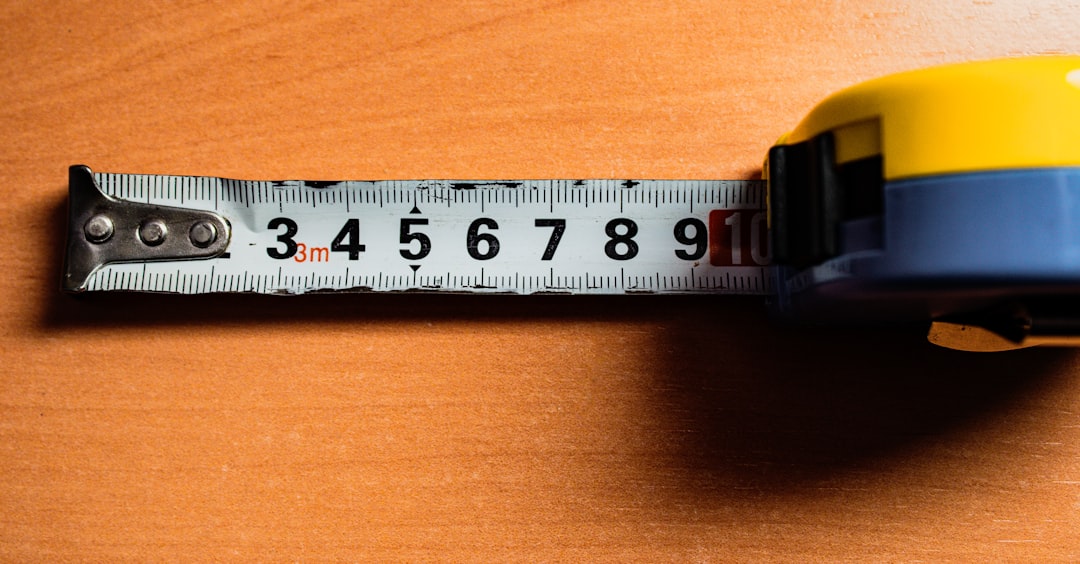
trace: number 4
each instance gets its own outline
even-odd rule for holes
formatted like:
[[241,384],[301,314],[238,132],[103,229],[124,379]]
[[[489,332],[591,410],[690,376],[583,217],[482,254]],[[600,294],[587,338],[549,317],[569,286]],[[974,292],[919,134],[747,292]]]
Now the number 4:
[[340,231],[332,241],[330,249],[333,252],[348,252],[348,260],[359,260],[360,254],[366,250],[365,245],[359,243],[359,220],[355,218],[349,218]]

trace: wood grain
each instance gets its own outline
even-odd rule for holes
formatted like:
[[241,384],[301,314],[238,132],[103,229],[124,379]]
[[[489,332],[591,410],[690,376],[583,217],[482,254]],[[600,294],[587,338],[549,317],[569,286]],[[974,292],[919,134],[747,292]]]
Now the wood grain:
[[376,0],[350,5],[304,1],[278,3],[5,2],[0,9],[0,109],[3,269],[0,279],[0,560],[228,560],[1075,561],[1080,557],[1080,358],[1073,351],[1035,350],[981,357],[934,349],[919,334],[803,331],[770,325],[756,300],[669,298],[594,299],[384,296],[298,298],[121,296],[74,300],[57,292],[68,164],[83,163],[104,171],[311,179],[580,177],[739,178],[755,176],[766,148],[821,97],[848,84],[892,71],[993,56],[1074,51],[1080,43],[1075,2],[703,2],[491,1],[407,3]]

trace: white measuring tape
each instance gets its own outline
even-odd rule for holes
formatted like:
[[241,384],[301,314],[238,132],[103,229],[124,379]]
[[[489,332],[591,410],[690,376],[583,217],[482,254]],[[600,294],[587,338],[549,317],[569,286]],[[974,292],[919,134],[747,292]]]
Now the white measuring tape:
[[[383,181],[303,182],[238,181],[219,178],[93,173],[104,200],[77,196],[76,172],[91,175],[87,167],[73,167],[71,220],[65,288],[72,291],[139,291],[181,293],[241,292],[295,294],[316,291],[394,291],[605,294],[648,293],[768,293],[770,284],[765,267],[769,262],[764,181],[661,180]],[[221,219],[183,218],[186,210],[214,211]]]

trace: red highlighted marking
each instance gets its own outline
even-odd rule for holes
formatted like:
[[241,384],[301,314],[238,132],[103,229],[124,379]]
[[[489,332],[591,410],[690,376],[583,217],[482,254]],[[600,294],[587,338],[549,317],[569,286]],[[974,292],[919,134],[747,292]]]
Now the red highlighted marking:
[[709,213],[709,261],[712,266],[762,266],[769,264],[769,245],[766,214],[762,211],[750,210],[714,210]]

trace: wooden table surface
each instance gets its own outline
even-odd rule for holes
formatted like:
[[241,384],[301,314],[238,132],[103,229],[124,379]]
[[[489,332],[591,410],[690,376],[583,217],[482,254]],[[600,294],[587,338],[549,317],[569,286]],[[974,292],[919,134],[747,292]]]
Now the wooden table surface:
[[1080,561],[1080,355],[1063,349],[977,355],[934,349],[918,333],[802,331],[771,326],[756,299],[358,296],[301,298],[125,296],[73,299],[58,293],[68,164],[83,163],[102,171],[213,175],[237,178],[747,178],[757,175],[765,149],[822,97],[841,87],[885,73],[952,61],[1080,50],[1079,6],[1071,1],[616,2],[503,0],[413,3],[372,0],[345,5],[326,3],[3,2],[0,50],[0,221],[5,239],[0,297],[0,560],[114,560],[836,561]]

